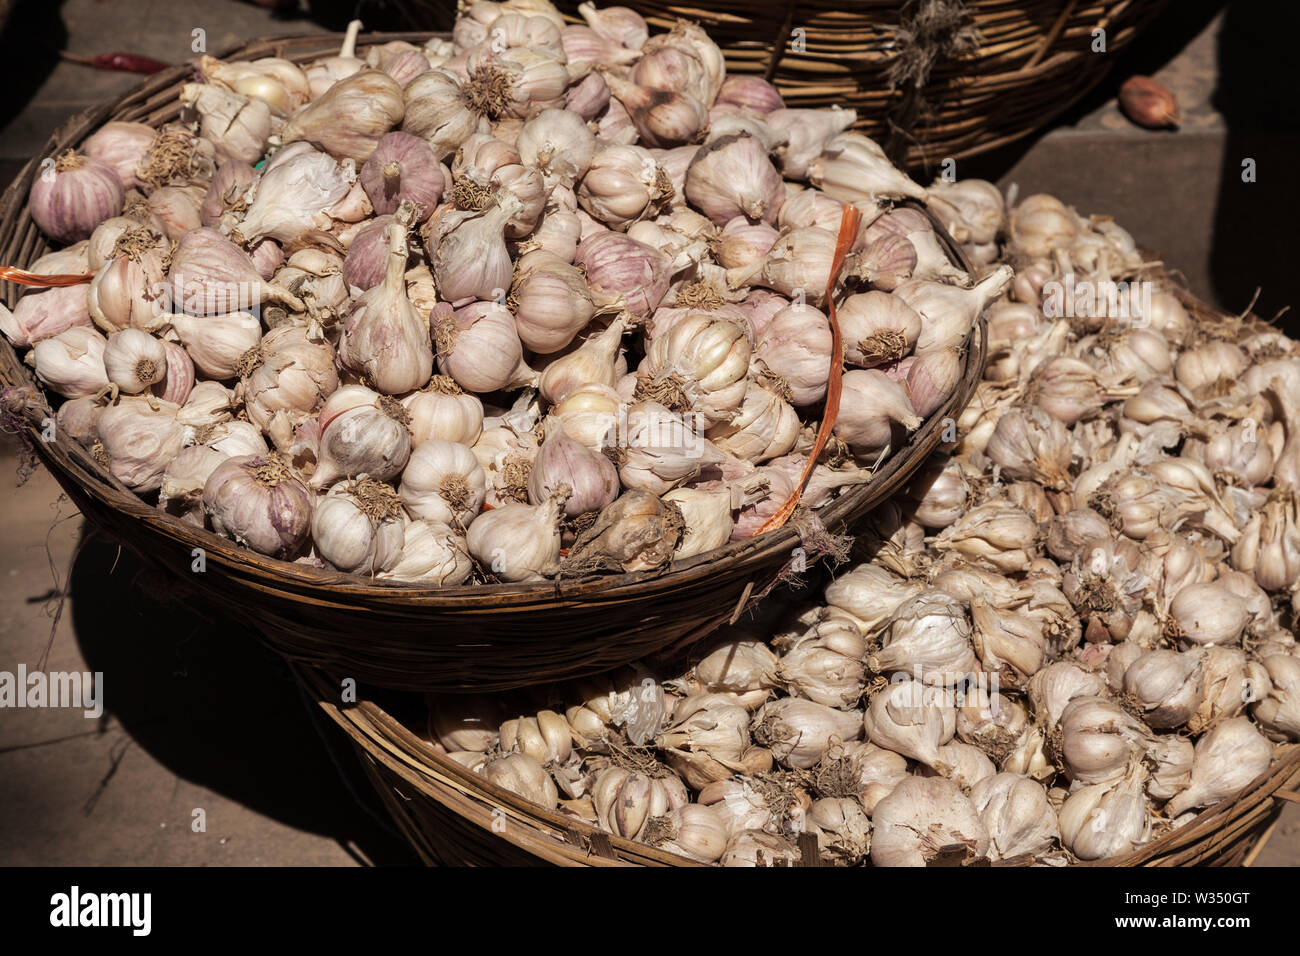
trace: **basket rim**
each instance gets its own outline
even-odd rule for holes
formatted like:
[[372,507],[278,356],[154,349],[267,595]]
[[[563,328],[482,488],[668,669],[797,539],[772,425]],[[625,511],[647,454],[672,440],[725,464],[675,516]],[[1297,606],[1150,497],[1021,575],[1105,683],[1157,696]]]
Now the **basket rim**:
[[[577,819],[543,807],[502,788],[438,752],[403,723],[364,694],[354,705],[340,706],[331,699],[331,692],[336,685],[323,669],[294,663],[290,667],[316,703],[366,753],[433,798],[430,767],[447,780],[439,783],[503,808],[535,827],[530,840],[510,839],[517,847],[537,853],[525,843],[550,843],[542,848],[555,855],[555,859],[538,854],[544,860],[571,859],[585,851],[554,835],[573,832],[590,841],[595,835],[607,840],[614,852],[670,866],[702,866],[696,861],[609,833]],[[1230,798],[1199,811],[1193,819],[1130,853],[1105,859],[1072,862],[1071,867],[1129,867],[1166,865],[1160,855],[1173,850],[1194,834],[1197,842],[1211,842],[1228,824],[1240,819],[1253,819],[1272,808],[1264,802],[1276,802],[1275,792],[1300,788],[1300,742],[1276,743],[1270,767]],[[1032,856],[993,861],[990,866],[1024,866],[1037,862]],[[636,864],[636,859],[599,860],[604,864]]]
[[[782,552],[792,553],[802,539],[793,520],[781,528],[669,564],[665,569],[533,582],[432,587],[415,582],[383,581],[260,555],[204,528],[197,527],[150,505],[111,476],[82,446],[56,432],[54,442],[42,440],[39,416],[25,419],[27,436],[48,468],[56,468],[98,501],[149,527],[150,531],[227,568],[254,571],[279,588],[344,600],[366,599],[442,608],[551,606],[582,602],[597,595],[603,600],[637,598],[703,580],[718,566],[741,567],[766,563]],[[188,63],[148,77],[120,96],[82,111],[66,120],[0,195],[0,239],[11,265],[25,265],[49,244],[42,235],[25,249],[15,247],[14,239],[31,221],[26,202],[33,177],[43,158],[80,143],[88,135],[125,108],[143,99],[153,100],[192,74]],[[963,353],[963,372],[953,393],[864,484],[852,486],[819,509],[806,511],[831,528],[873,509],[889,496],[877,491],[906,468],[920,465],[937,446],[944,421],[955,418],[974,392],[987,350],[987,329],[982,315],[969,335]],[[254,39],[222,51],[221,58],[248,58],[283,53],[286,45],[307,48],[294,53],[305,58],[322,55],[338,44],[344,34],[321,33]],[[45,391],[19,359],[17,349],[0,335],[0,385],[33,385],[44,400]],[[930,221],[949,257],[972,275],[974,267],[928,206],[910,199],[897,203],[920,210]],[[439,32],[407,31],[360,34],[357,49],[397,40],[411,41],[450,36]],[[11,303],[17,301],[12,286],[4,298]]]

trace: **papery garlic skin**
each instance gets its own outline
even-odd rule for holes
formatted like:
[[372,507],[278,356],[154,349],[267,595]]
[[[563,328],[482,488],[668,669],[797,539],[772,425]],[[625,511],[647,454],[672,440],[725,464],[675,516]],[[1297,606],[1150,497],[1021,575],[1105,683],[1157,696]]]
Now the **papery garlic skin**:
[[342,478],[354,478],[366,475],[378,481],[388,480],[402,471],[410,455],[410,434],[406,424],[406,413],[399,403],[387,396],[382,396],[362,386],[344,386],[327,399],[318,416],[321,432],[318,465],[311,478],[312,488],[325,488]]
[[1269,683],[1266,696],[1257,688],[1252,688],[1255,701],[1251,707],[1251,713],[1264,728],[1270,739],[1281,741],[1300,741],[1300,656],[1274,654],[1264,657],[1263,666],[1266,670]]
[[406,523],[399,555],[386,571],[379,573],[380,578],[432,586],[453,586],[465,583],[472,571],[472,563],[463,537],[448,526],[425,520],[414,520]]
[[25,360],[34,367],[38,380],[57,393],[71,399],[94,396],[110,384],[104,362],[107,339],[96,330],[83,326],[75,326],[35,343]]
[[229,458],[213,471],[204,486],[203,504],[215,531],[261,553],[283,558],[293,556],[309,539],[314,497],[307,486],[278,455]]
[[145,397],[124,397],[115,404],[104,409],[96,420],[96,433],[108,458],[108,467],[114,478],[136,491],[141,493],[159,489],[165,468],[191,439],[185,427],[176,420],[177,407]]
[[1143,774],[1139,766],[1136,772],[1114,784],[1093,784],[1074,791],[1066,800],[1058,815],[1062,843],[1081,859],[1090,860],[1111,858],[1131,852],[1150,840],[1153,824],[1141,787]]
[[402,471],[400,494],[405,507],[413,517],[435,521],[459,528],[468,527],[482,508],[486,490],[486,477],[477,459],[467,446],[439,439],[429,439],[415,448]]
[[874,829],[871,850],[872,864],[878,866],[926,866],[940,849],[951,845],[960,847],[969,858],[982,858],[989,852],[989,830],[980,819],[975,807],[953,782],[941,777],[908,777],[875,806],[872,818]]
[[402,552],[405,522],[400,501],[389,486],[372,480],[363,480],[335,485],[315,506],[312,517],[312,539],[318,555],[340,571],[364,574],[372,574],[387,570],[397,562]]
[[960,603],[942,592],[930,589],[901,604],[895,612],[882,638],[881,649],[869,659],[873,670],[884,673],[904,672],[928,684],[950,686],[963,680],[976,669],[976,659],[971,643],[971,628],[965,610]]
[[1189,786],[1171,799],[1165,809],[1169,815],[1176,816],[1189,809],[1213,805],[1234,795],[1251,783],[1268,768],[1273,756],[1273,747],[1246,717],[1236,717],[1218,724],[1197,742]]
[[478,562],[502,580],[509,582],[537,581],[556,571],[560,555],[561,537],[558,523],[563,507],[564,496],[558,495],[542,505],[507,504],[478,516],[469,527],[467,542],[470,553]]

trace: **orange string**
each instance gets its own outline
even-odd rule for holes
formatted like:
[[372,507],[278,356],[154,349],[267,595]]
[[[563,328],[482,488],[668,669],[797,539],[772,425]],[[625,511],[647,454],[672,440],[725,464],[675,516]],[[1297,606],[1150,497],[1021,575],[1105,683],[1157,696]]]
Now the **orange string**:
[[838,324],[834,300],[834,288],[848,252],[856,238],[861,220],[861,213],[854,206],[846,204],[843,210],[840,228],[826,292],[827,310],[832,331],[832,348],[824,415],[814,443],[796,488],[779,510],[761,526],[755,534],[776,530],[784,526],[799,504],[803,491],[830,436],[838,415],[841,400],[843,364],[841,331]]
[[91,281],[95,273],[72,274],[42,275],[11,266],[0,266],[0,280],[6,280],[27,286],[48,288],[73,286]]

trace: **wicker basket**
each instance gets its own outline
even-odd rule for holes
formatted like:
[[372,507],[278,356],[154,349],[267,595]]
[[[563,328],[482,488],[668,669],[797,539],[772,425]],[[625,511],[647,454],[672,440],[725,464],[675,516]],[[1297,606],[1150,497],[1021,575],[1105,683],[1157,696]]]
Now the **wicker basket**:
[[[365,772],[391,816],[426,864],[474,865],[651,866],[693,866],[698,864],[674,854],[612,835],[584,823],[529,802],[440,755],[399,720],[368,698],[346,707],[338,706],[339,682],[312,668],[294,667],[295,673],[322,710],[345,732],[355,747]],[[1300,781],[1300,743],[1281,746],[1270,769],[1232,799],[1200,812],[1192,821],[1126,856],[1076,865],[1124,867],[1235,866],[1246,863],[1289,799],[1296,802]],[[1033,859],[1017,858],[992,865],[1033,865]]]
[[[916,168],[997,148],[1043,128],[1102,80],[1116,57],[1165,5],[1166,0],[922,0],[712,0],[692,4],[663,0],[618,0],[641,13],[654,28],[669,29],[678,17],[699,22],[724,50],[729,72],[761,75],[775,82],[790,107],[824,107],[836,104],[860,110],[859,128],[885,146],[892,157]],[[941,30],[911,45],[899,32],[915,26],[916,9],[937,5],[965,11],[953,23],[978,33],[959,54],[942,52],[953,32]],[[396,0],[414,27],[449,29],[452,6],[444,0]],[[917,84],[891,82],[905,55],[916,59],[922,52],[939,54]],[[1105,52],[1093,52],[1094,30],[1105,30]],[[558,8],[574,16],[580,0],[557,0]]]
[[[817,557],[799,552],[801,537],[794,525],[676,563],[667,572],[597,576],[561,582],[434,589],[374,583],[366,579],[264,557],[154,509],[117,481],[75,441],[43,442],[38,435],[46,410],[28,409],[25,433],[37,453],[87,519],[173,577],[177,589],[196,588],[260,631],[270,646],[288,658],[328,667],[375,686],[414,691],[499,690],[601,672],[707,634],[765,593],[792,561]],[[982,374],[985,330],[981,322],[969,340],[963,377],[953,396],[868,483],[850,490],[815,514],[836,535],[899,488],[940,442],[944,419],[957,417]],[[45,157],[77,144],[110,118],[162,124],[179,116],[177,93],[189,70],[176,67],[152,78],[119,101],[94,108],[66,122],[41,152]],[[41,157],[36,157],[5,192],[0,220],[0,263],[25,267],[48,247],[28,214],[26,198]],[[231,60],[272,55],[305,61],[337,49],[341,37],[319,36],[258,41],[224,55]],[[35,384],[8,343],[0,339],[0,385]],[[429,34],[373,34],[361,39],[360,47],[399,38],[423,41]],[[954,261],[969,265],[935,220]],[[192,572],[199,549],[205,554],[205,572]],[[4,295],[13,306],[19,289],[10,285]]]

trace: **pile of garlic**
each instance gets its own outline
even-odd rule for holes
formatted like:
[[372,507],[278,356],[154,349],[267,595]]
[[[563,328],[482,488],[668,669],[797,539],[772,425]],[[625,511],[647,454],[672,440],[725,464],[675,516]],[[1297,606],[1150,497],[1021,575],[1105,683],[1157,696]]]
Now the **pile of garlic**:
[[982,310],[1012,282],[1011,268],[999,265],[977,282],[948,261],[926,216],[898,202],[933,195],[890,165],[876,144],[849,129],[854,111],[786,109],[774,87],[756,77],[726,76],[720,49],[693,23],[653,37],[632,10],[583,6],[586,25],[566,24],[548,0],[468,3],[450,41],[392,42],[357,53],[355,24],[339,54],[302,67],[278,58],[226,63],[204,56],[179,96],[187,112],[163,129],[114,121],[40,170],[30,194],[30,214],[47,236],[68,245],[34,264],[35,273],[95,274],[87,285],[27,293],[0,326],[50,392],[63,396],[56,427],[91,450],[121,483],[172,513],[265,554],[380,579],[436,586],[651,569],[751,536],[794,494],[823,412],[833,342],[824,299],[845,204],[863,213],[836,298],[847,350],[841,413],[801,504],[812,510],[862,481],[953,393],[966,339]]
[[[1108,218],[1084,219],[1051,196],[1027,197],[1003,223],[991,184],[966,181],[942,186],[949,226],[986,270],[1002,257],[1021,266],[1010,295],[990,309],[990,364],[956,440],[859,531],[857,564],[836,574],[815,604],[780,591],[751,621],[718,634],[690,663],[633,667],[603,679],[500,698],[431,698],[426,739],[435,750],[521,796],[595,826],[708,863],[751,865],[798,861],[800,834],[815,834],[820,857],[835,864],[925,865],[938,857],[1061,865],[1131,853],[1235,794],[1269,768],[1278,744],[1300,741],[1300,648],[1290,630],[1299,611],[1300,346],[1259,322],[1191,316],[1123,229]],[[1090,283],[1153,276],[1136,296],[1084,307]]]

